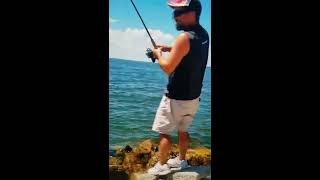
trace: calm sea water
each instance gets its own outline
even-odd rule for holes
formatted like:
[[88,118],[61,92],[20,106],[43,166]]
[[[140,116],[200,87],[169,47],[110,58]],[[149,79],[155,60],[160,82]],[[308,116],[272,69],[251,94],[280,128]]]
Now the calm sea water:
[[[122,60],[109,58],[109,149],[113,149],[120,146],[129,145],[134,146],[139,141],[146,139],[158,140],[158,134],[151,130],[156,111],[161,99],[169,77],[163,73],[158,64],[155,64],[146,62]],[[191,141],[191,147],[205,146],[206,147],[211,148],[211,69],[209,66],[206,70],[202,90],[200,106],[198,111],[189,130]],[[173,136],[174,143],[177,143],[177,136],[175,132]]]

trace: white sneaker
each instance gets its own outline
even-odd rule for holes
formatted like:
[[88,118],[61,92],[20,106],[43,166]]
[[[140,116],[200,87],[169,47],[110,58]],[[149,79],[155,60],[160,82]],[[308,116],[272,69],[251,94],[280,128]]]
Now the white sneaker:
[[168,165],[166,164],[160,165],[160,162],[158,162],[154,167],[149,169],[148,172],[148,174],[155,175],[166,175],[170,173],[171,171]]
[[171,166],[171,170],[180,170],[190,167],[187,162],[186,160],[180,160],[179,157],[177,157],[173,159],[169,159],[167,162],[167,163],[169,166],[170,168]]

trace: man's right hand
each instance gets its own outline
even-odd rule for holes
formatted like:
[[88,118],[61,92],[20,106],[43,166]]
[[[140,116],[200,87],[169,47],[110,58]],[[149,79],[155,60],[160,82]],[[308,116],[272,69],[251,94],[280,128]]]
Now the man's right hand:
[[160,48],[162,48],[160,49],[164,52],[170,52],[172,47],[165,45],[158,45],[155,47]]

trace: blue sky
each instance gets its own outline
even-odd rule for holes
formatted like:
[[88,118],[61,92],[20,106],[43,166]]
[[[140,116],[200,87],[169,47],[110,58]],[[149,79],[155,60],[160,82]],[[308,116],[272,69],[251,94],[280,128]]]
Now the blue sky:
[[[110,57],[144,61],[151,62],[145,55],[145,51],[147,47],[152,47],[151,43],[138,16],[131,3],[130,0],[109,0],[109,47]],[[166,0],[133,0],[137,8],[152,36],[157,44],[166,44],[171,45],[176,37],[181,31],[176,31],[174,21],[172,18],[172,9],[166,4]],[[202,4],[202,13],[200,17],[200,24],[208,31],[210,38],[211,43],[211,0],[200,0]],[[209,66],[212,64],[208,61]]]

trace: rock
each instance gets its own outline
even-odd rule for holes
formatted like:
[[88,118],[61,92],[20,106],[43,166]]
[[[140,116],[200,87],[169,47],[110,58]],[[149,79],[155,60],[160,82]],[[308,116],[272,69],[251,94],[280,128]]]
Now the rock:
[[158,152],[154,154],[149,160],[146,166],[147,170],[148,169],[154,166],[159,160],[159,152]]
[[124,172],[125,171],[122,165],[109,165],[109,172]]
[[132,148],[128,145],[126,145],[126,146],[123,150],[128,153],[129,152],[133,151],[132,150]]
[[124,171],[124,169],[122,165],[122,160],[115,157],[113,157],[109,159],[109,172],[115,172],[113,171],[118,172]]
[[116,150],[112,149],[109,149],[109,156],[113,157],[116,156]]
[[205,166],[209,165],[211,162],[211,150],[207,148],[198,148],[194,150],[190,149],[188,149],[186,156],[186,160],[187,160],[189,165],[196,166],[204,165]]
[[146,140],[139,144],[139,147],[138,145],[137,152],[138,150],[141,154],[142,153],[146,154],[151,153],[151,152],[153,148],[153,144],[149,138],[148,140]]
[[124,159],[125,155],[125,153],[123,149],[117,149],[115,154],[115,158],[116,157]]
[[154,180],[158,179],[157,176],[154,176],[147,173],[134,173],[130,175],[130,180]]
[[139,163],[143,164],[147,164],[149,160],[151,157],[151,153],[140,153],[140,152],[136,154],[136,162]]
[[121,165],[122,164],[122,160],[118,158],[114,157],[113,157],[109,159],[109,165]]
[[136,163],[136,158],[134,153],[132,152],[128,153],[126,153],[125,158],[124,158],[122,166],[123,166],[124,170],[128,172],[132,172],[134,168],[134,166]]
[[209,166],[200,166],[196,167],[191,167],[177,172],[173,172],[165,176],[154,176],[147,173],[134,173],[131,175],[131,179],[138,180],[153,180],[158,179],[177,180],[197,180],[205,178],[206,179],[211,179],[211,167]]
[[136,159],[136,163],[141,164],[144,166],[142,167],[146,167],[146,166],[151,158],[151,157],[155,155],[155,151],[153,150],[156,150],[155,146],[150,139],[148,139],[139,144],[137,148],[133,151]]
[[169,153],[169,158],[168,159],[177,157],[179,154],[179,149],[178,145],[174,144],[173,144]]
[[134,172],[141,172],[145,170],[146,168],[146,164],[147,164],[150,157],[144,155],[140,153],[141,154],[134,152],[130,152],[132,153],[126,153],[126,155],[123,161],[123,163],[122,165],[125,171],[129,173]]
[[109,179],[112,180],[125,180],[129,179],[129,175],[127,173],[123,172],[110,172],[109,170]]
[[[159,153],[157,149],[158,145],[154,143],[150,140],[145,140],[136,146],[136,148],[133,148],[128,145],[124,148],[117,149],[115,153],[115,157],[109,157],[109,170],[118,172],[123,171],[123,172],[132,173],[143,172],[152,167],[159,161]],[[187,159],[189,165],[196,166],[206,166],[210,165],[211,161],[211,150],[206,148],[199,148],[195,149],[188,149],[186,156],[186,161]],[[169,153],[168,159],[178,156],[179,152],[178,145],[173,144],[170,152]],[[191,177],[191,174],[187,175]]]
[[154,152],[158,152],[159,149],[158,146],[153,146],[152,151]]

